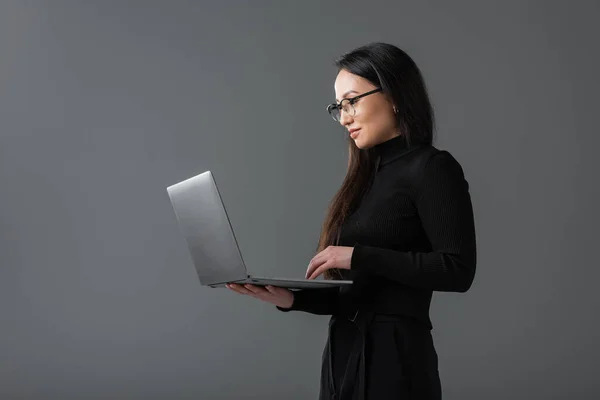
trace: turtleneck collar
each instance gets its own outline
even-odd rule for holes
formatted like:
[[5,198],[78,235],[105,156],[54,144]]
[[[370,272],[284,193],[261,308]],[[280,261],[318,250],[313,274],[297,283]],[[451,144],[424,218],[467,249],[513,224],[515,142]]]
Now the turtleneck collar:
[[408,146],[407,142],[404,135],[400,135],[387,140],[372,147],[373,154],[377,157],[376,162],[376,170],[385,165],[393,161],[417,147],[415,146]]

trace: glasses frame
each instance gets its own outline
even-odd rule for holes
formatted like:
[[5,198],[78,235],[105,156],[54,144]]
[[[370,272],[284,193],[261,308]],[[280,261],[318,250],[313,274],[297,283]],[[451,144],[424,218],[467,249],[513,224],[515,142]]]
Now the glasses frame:
[[[349,98],[341,99],[340,103],[332,103],[327,105],[326,109],[331,117],[337,122],[340,122],[341,118],[341,113],[343,110],[343,105],[344,101],[347,101],[353,111],[351,115],[353,118],[356,114],[356,110],[354,107],[354,103],[359,99],[366,96],[382,91],[382,88],[377,88],[368,92]],[[333,113],[334,108],[335,109],[339,110],[340,119],[336,119]]]

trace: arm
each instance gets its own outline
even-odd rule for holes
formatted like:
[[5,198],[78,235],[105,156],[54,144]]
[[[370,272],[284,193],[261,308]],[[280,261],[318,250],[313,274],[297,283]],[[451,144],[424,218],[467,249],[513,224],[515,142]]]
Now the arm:
[[292,306],[289,308],[284,308],[277,306],[275,307],[283,312],[294,311],[302,311],[319,315],[331,315],[337,313],[339,301],[338,303],[339,287],[332,287],[334,288],[310,289],[303,289],[294,291],[294,300]]
[[419,288],[441,291],[466,292],[473,282],[476,265],[476,242],[473,212],[468,183],[465,179],[461,166],[446,150],[432,156],[427,162],[422,180],[417,191],[416,204],[423,228],[432,246],[432,252],[403,252],[387,249],[356,244],[351,258],[351,271],[358,277],[378,276]]

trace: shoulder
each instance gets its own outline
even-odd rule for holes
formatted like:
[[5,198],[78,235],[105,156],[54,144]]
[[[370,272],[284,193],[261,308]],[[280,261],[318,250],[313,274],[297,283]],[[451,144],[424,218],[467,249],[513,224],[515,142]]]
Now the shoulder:
[[406,166],[409,170],[411,175],[417,178],[422,177],[427,169],[442,167],[442,164],[454,163],[458,164],[458,162],[449,151],[440,149],[433,145],[421,145],[411,152],[407,158],[407,164]]
[[422,154],[419,161],[417,162],[419,170],[418,175],[418,182],[419,191],[427,187],[436,186],[440,187],[457,186],[459,187],[465,184],[468,189],[463,168],[461,164],[458,160],[450,151],[442,149],[429,145],[422,149]]
[[430,155],[425,166],[428,167],[445,166],[453,168],[457,168],[462,169],[461,165],[457,159],[450,151],[443,149],[439,149],[433,146],[429,146],[433,149]]
[[462,166],[454,155],[449,150],[441,149],[433,145],[425,145],[420,147],[415,151],[414,151],[409,164],[415,165],[415,169],[423,173],[428,170],[446,167],[454,169],[458,168],[462,170]]
[[438,182],[446,180],[452,181],[463,180],[463,171],[460,164],[450,151],[442,149],[432,145],[420,145],[409,151],[406,155],[401,157],[390,165],[388,177],[402,186],[411,186],[414,190],[419,191],[422,186],[428,183]]

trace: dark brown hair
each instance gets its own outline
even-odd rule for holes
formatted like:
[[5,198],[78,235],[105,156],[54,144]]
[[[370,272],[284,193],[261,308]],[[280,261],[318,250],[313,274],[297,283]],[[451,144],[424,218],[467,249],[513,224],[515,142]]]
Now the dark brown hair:
[[[397,109],[397,124],[400,134],[404,136],[409,146],[428,144],[432,143],[435,123],[433,109],[431,105],[424,80],[418,67],[408,54],[394,45],[378,42],[374,42],[355,49],[339,57],[335,62],[338,72],[343,69],[355,75],[363,77],[382,90],[390,98]],[[337,245],[341,226],[345,219],[355,211],[367,190],[375,168],[374,164],[375,156],[372,149],[360,150],[348,135],[349,155],[347,172],[341,186],[330,202],[322,228],[316,251],[317,253],[332,245]],[[324,272],[324,279],[335,279],[341,276],[339,269],[330,269]]]

